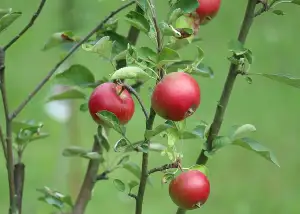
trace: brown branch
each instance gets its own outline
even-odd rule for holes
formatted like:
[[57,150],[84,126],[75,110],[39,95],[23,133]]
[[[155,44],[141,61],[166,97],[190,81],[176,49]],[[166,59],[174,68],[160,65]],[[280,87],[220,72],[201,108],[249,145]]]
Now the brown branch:
[[30,27],[32,27],[36,20],[40,14],[46,2],[46,0],[41,0],[37,10],[36,11],[31,18],[31,19],[28,24],[24,27],[24,29],[20,31],[20,33],[16,36],[3,48],[4,50],[5,51],[13,45],[17,40],[21,38],[21,36],[25,34]]
[[[94,187],[96,180],[98,170],[100,163],[100,159],[91,159],[89,162],[87,171],[86,172],[85,177],[83,182],[79,193],[74,206],[73,209],[72,214],[83,214],[91,198],[92,191]],[[102,152],[101,139],[96,135],[94,135],[94,143],[92,151],[95,152],[99,153],[101,156]]]
[[[231,94],[238,72],[237,73],[238,66],[232,63],[231,63],[226,81],[218,104],[216,110],[212,125],[210,127],[206,143],[207,147],[207,152],[210,152],[213,148],[213,141],[218,134],[222,124],[225,113]],[[248,34],[252,24],[254,17],[255,10],[257,2],[257,0],[248,0],[247,6],[242,25],[239,34],[238,39],[243,45],[245,42]],[[206,164],[208,158],[205,153],[205,149],[203,149],[200,154],[196,162],[198,164]],[[177,214],[184,214],[186,211],[178,207]]]
[[16,109],[10,116],[10,119],[14,119],[24,108],[31,100],[41,89],[49,80],[60,66],[71,56],[75,53],[78,48],[84,43],[95,33],[100,29],[101,29],[106,22],[115,15],[124,9],[134,4],[135,2],[136,1],[131,1],[114,11],[102,21],[91,31],[82,40],[72,47],[66,56],[54,66],[54,67],[46,76],[36,87],[27,97]]
[[21,214],[22,214],[22,204],[23,192],[25,176],[25,165],[22,163],[16,163],[14,167],[14,175],[15,181],[14,179],[15,187],[15,192],[17,197],[16,204],[18,209],[18,213]]
[[179,167],[180,165],[178,161],[175,162],[170,164],[166,164],[160,167],[154,168],[148,171],[148,175],[149,175],[156,172],[162,172],[168,169],[174,169]]
[[10,202],[9,213],[13,213],[14,203],[15,190],[14,181],[14,170],[12,142],[12,128],[11,121],[9,117],[9,112],[7,95],[6,91],[5,78],[5,52],[1,47],[0,50],[0,89],[2,97],[3,104],[5,116],[6,130],[6,140],[5,138],[6,144],[6,148],[7,160],[6,162],[8,175],[9,187]]

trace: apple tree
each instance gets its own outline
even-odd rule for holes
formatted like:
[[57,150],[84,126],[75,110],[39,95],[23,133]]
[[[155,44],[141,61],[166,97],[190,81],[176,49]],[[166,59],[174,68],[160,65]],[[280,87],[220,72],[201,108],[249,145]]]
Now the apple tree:
[[[39,199],[56,208],[60,213],[83,214],[92,198],[92,192],[96,182],[109,179],[109,174],[116,170],[123,168],[134,174],[140,180],[127,182],[113,178],[112,183],[119,191],[124,192],[135,201],[135,214],[142,214],[146,188],[150,175],[157,172],[162,172],[162,183],[169,186],[169,197],[178,208],[176,214],[182,214],[189,210],[200,209],[209,198],[211,185],[206,164],[219,150],[228,145],[236,145],[251,151],[278,166],[280,166],[274,154],[267,148],[254,139],[247,137],[247,134],[256,130],[255,125],[247,124],[233,127],[231,132],[226,135],[219,134],[233,87],[237,78],[243,75],[250,84],[253,76],[272,79],[277,82],[300,88],[300,79],[282,74],[253,73],[249,68],[252,63],[252,51],[244,46],[251,27],[256,17],[266,12],[271,12],[277,15],[285,14],[278,7],[283,3],[300,4],[299,0],[282,1],[278,0],[247,0],[247,5],[237,39],[228,42],[231,55],[228,59],[230,66],[215,112],[214,118],[210,123],[201,121],[192,129],[187,129],[188,118],[192,117],[201,104],[201,96],[204,92],[193,76],[200,76],[205,78],[214,76],[213,65],[203,64],[204,52],[197,44],[201,28],[218,18],[218,13],[226,2],[219,0],[169,0],[169,10],[165,20],[157,20],[156,9],[162,2],[151,0],[120,1],[120,7],[109,13],[105,19],[83,36],[77,35],[69,31],[53,33],[44,48],[47,49],[68,43],[71,47],[62,58],[33,89],[15,109],[9,109],[5,74],[9,68],[5,68],[5,57],[10,57],[9,48],[20,40],[25,33],[33,27],[47,1],[41,0],[36,11],[26,26],[12,40],[0,47],[0,87],[6,127],[0,127],[0,139],[7,168],[10,205],[8,207],[8,214],[21,214],[25,171],[22,155],[30,142],[47,138],[48,134],[43,132],[43,124],[34,122],[34,120],[20,121],[17,117],[32,99],[48,82],[55,81],[68,88],[50,97],[51,101],[78,99],[84,100],[77,111],[89,112],[88,116],[94,121],[95,131],[92,148],[88,149],[73,146],[65,148],[62,155],[69,157],[76,157],[88,159],[89,163],[77,197],[73,198],[45,187],[37,190],[42,194]],[[112,66],[109,78],[96,79],[92,71],[80,64],[74,64],[61,72],[57,72],[58,68],[80,49],[89,54],[96,54],[109,62]],[[184,154],[177,145],[178,140],[196,139],[204,143],[198,158],[193,166],[183,166],[182,161]],[[140,121],[145,127],[143,138],[136,142],[128,138],[126,131],[132,128],[128,124],[135,112],[140,110],[144,113],[144,118]],[[10,27],[23,13],[10,9],[0,9],[0,33]],[[122,159],[116,160],[115,165],[99,173],[99,167],[106,161],[103,154],[112,151],[123,154]],[[124,18],[131,26],[127,37],[118,33],[118,14],[125,9],[131,9]],[[142,85],[146,82],[152,84],[151,106],[146,106],[139,93]],[[166,162],[150,170],[148,163],[152,152],[159,152],[166,157]],[[197,51],[197,55],[192,59],[182,59],[179,53],[180,49],[189,45]],[[139,34],[145,34],[150,42],[156,46],[153,50],[150,45],[140,47],[136,44]],[[128,161],[132,152],[141,153],[141,164],[136,164]],[[109,140],[111,131],[117,133],[120,137],[118,141],[112,144]],[[162,117],[165,122],[154,127],[155,117]],[[152,143],[153,137],[161,137],[162,144]],[[88,89],[92,89],[92,93],[88,93]]]

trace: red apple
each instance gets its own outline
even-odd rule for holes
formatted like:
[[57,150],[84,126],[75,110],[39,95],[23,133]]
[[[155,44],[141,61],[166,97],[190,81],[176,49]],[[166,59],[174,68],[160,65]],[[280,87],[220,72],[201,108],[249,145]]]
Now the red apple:
[[104,110],[108,111],[116,115],[121,124],[126,124],[132,118],[135,109],[134,102],[130,93],[125,89],[122,92],[122,86],[116,84],[111,82],[106,82],[96,87],[90,96],[88,105],[90,114],[97,123],[101,124],[101,119],[95,114]]
[[218,12],[221,4],[221,0],[198,0],[199,4],[199,6],[196,10],[197,15],[199,16],[200,22],[201,24],[205,24],[208,22],[217,15]]
[[167,74],[155,87],[152,95],[151,102],[152,107],[157,114],[163,118],[169,120],[176,121],[180,121],[190,116],[195,112],[198,107],[200,103],[200,88],[196,80],[190,75],[184,72],[172,72],[174,73]]
[[204,204],[207,200],[209,196],[210,192],[210,184],[208,178],[201,172],[197,170],[191,170],[182,173],[171,181],[169,185],[169,194],[173,202],[178,206],[184,209],[189,210],[195,209],[199,207]]

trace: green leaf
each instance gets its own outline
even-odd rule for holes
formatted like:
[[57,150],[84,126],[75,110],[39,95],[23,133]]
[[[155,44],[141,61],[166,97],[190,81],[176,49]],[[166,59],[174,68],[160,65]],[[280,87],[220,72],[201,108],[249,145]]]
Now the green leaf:
[[174,146],[176,141],[179,139],[180,139],[180,134],[177,129],[173,128],[171,128],[167,130],[166,133],[167,133],[168,145],[169,147],[173,147]]
[[179,17],[181,17],[184,13],[181,8],[176,8],[178,9],[174,9],[171,13],[169,17],[168,23],[172,23],[176,21]]
[[145,138],[147,139],[150,139],[155,136],[166,130],[171,127],[173,127],[166,123],[159,125],[152,130],[146,130],[145,134]]
[[207,132],[209,127],[207,123],[203,121],[200,121],[198,125],[193,129],[193,133],[199,136],[200,138],[205,139],[206,137],[206,132]]
[[238,56],[243,55],[249,50],[243,47],[245,46],[239,41],[237,40],[231,40],[228,45],[230,51],[237,55]]
[[214,73],[212,68],[202,63],[198,63],[200,64],[195,68],[192,69],[191,74],[196,75],[198,75],[204,77],[214,78]]
[[173,36],[179,38],[182,36],[180,32],[171,25],[170,25],[165,22],[161,22],[159,25],[160,28],[163,35],[166,36]]
[[166,149],[167,147],[159,143],[150,143],[149,148],[149,150],[153,151],[160,152]]
[[297,88],[300,88],[300,78],[296,77],[292,77],[291,75],[283,74],[273,74],[255,73],[249,73],[249,75],[257,75],[265,77],[278,82],[283,83],[290,86]]
[[180,55],[174,50],[170,48],[166,47],[165,46],[159,54],[158,53],[158,57],[157,61],[159,65],[159,66],[163,66],[162,65],[174,62],[176,62],[180,61]]
[[217,150],[221,149],[221,148],[226,146],[232,144],[232,142],[230,138],[226,136],[218,136],[214,139],[213,144],[213,152],[217,151]]
[[112,80],[121,79],[126,79],[143,80],[147,80],[152,77],[151,76],[147,74],[144,70],[139,67],[135,66],[128,66],[119,69],[112,74],[110,79]]
[[48,40],[42,49],[44,51],[46,51],[54,47],[64,44],[69,43],[73,43],[77,41],[78,39],[74,37],[74,34],[72,32],[68,31],[64,32],[58,32],[53,34]]
[[292,0],[291,3],[295,4],[300,5],[300,0]]
[[45,186],[44,188],[40,188],[35,191],[37,191],[43,194],[43,195],[38,198],[39,201],[42,201],[54,207],[59,209],[59,210],[63,209],[65,204],[66,204],[72,208],[73,206],[72,200],[70,196],[68,195],[64,195],[61,193],[57,191],[52,190],[48,187]]
[[135,187],[139,185],[139,182],[135,181],[136,180],[132,180],[128,182],[128,186],[130,190],[130,191]]
[[72,88],[57,94],[53,95],[48,98],[47,101],[47,102],[54,101],[62,100],[79,99],[86,99],[87,96],[86,95],[82,90],[74,88]]
[[147,0],[136,0],[137,3],[143,11],[147,11],[145,10],[149,7],[148,6]]
[[277,10],[272,10],[272,14],[273,13],[277,15],[282,15],[282,16],[287,14],[284,12],[284,11],[276,9]]
[[114,151],[117,152],[125,151],[125,150],[128,146],[128,141],[127,143],[126,139],[122,138],[119,140],[118,140],[114,146]]
[[275,164],[276,166],[280,167],[278,162],[274,154],[270,150],[253,139],[245,137],[243,138],[237,139],[231,143],[234,145],[240,146],[246,149],[254,152],[271,162]]
[[164,184],[165,184],[169,182],[175,178],[175,175],[172,173],[166,173],[163,175],[162,182]]
[[198,0],[179,0],[173,5],[173,9],[180,8],[181,8],[184,13],[189,13],[193,12],[199,7],[199,3]]
[[200,171],[208,177],[209,176],[209,172],[208,168],[204,165],[197,165],[197,164],[192,166],[188,169],[191,170],[196,170]]
[[141,48],[137,49],[138,57],[146,61],[155,62],[156,60],[157,53],[155,51],[148,47],[139,47]]
[[111,41],[109,36],[105,36],[101,38],[94,44],[92,44],[86,43],[82,45],[82,49],[88,52],[96,53],[101,57],[105,57],[110,58],[112,50],[113,42]]
[[83,103],[84,104],[81,104],[79,109],[81,110],[79,111],[85,112],[89,110],[88,105],[88,103]]
[[75,146],[71,146],[69,147],[64,149],[62,153],[63,156],[68,157],[81,157],[88,153],[89,152],[85,149],[81,147]]
[[142,14],[135,11],[130,11],[126,16],[125,20],[131,25],[143,32],[148,33],[150,29],[150,26],[148,20]]
[[110,128],[113,128],[114,130],[122,135],[125,135],[125,127],[121,125],[117,117],[114,113],[105,110],[97,113],[97,115],[105,124],[107,126]]
[[95,78],[92,72],[86,67],[82,65],[78,64],[74,64],[63,72],[59,73],[55,76],[55,79],[58,83],[66,85],[73,85],[78,86],[85,87],[91,84],[94,84],[95,82]]
[[122,181],[118,179],[114,179],[113,182],[114,185],[118,191],[123,192],[125,191],[126,187],[124,183]]
[[97,160],[101,159],[101,155],[99,153],[95,152],[87,152],[87,153],[81,156],[82,157],[93,160]]
[[12,8],[5,9],[1,8],[3,9],[0,8],[0,19],[5,15],[6,15],[12,12]]
[[167,44],[166,47],[169,48],[173,49],[174,50],[178,50],[182,48],[186,47],[191,44],[189,40],[186,38],[182,39],[177,39],[172,42]]
[[10,10],[10,12],[4,15],[0,18],[0,32],[1,32],[11,25],[15,20],[19,18],[22,14],[21,12],[11,12]]
[[231,131],[229,136],[231,140],[233,140],[237,139],[237,138],[242,136],[242,135],[250,133],[248,132],[252,132],[256,131],[256,129],[254,125],[250,124],[246,124],[242,125],[236,125],[232,127]]
[[38,124],[33,121],[21,122],[14,121],[12,124],[12,127],[13,131],[16,135],[15,141],[14,142],[19,145],[23,145],[25,146],[29,143],[38,140],[43,139],[49,136],[49,134],[47,133],[42,133],[41,130],[42,126],[43,128],[43,124],[41,123]]

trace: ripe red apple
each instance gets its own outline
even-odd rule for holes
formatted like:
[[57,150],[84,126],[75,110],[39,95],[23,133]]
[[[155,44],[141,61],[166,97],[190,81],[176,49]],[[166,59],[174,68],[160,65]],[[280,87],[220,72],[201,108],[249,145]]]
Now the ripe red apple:
[[97,123],[101,124],[101,119],[95,114],[101,111],[105,110],[115,114],[121,124],[126,124],[132,118],[135,109],[134,102],[130,93],[125,89],[122,92],[122,86],[111,82],[106,82],[96,87],[90,96],[88,105],[90,114]]
[[210,20],[216,16],[219,10],[221,4],[221,0],[198,0],[199,4],[199,6],[196,10],[197,15],[198,14],[200,21],[201,24],[205,24],[209,22]]
[[169,120],[176,121],[180,121],[192,115],[197,109],[200,103],[200,88],[196,80],[192,76],[187,73],[183,72],[174,72],[164,76],[162,80],[155,87],[152,95],[151,102],[152,107],[157,114],[163,118]]
[[205,175],[201,172],[197,170],[191,170],[182,173],[171,181],[169,185],[169,194],[173,202],[178,206],[184,209],[189,210],[195,209],[199,207],[204,204],[207,200],[209,196],[210,192],[210,185],[209,181]]

